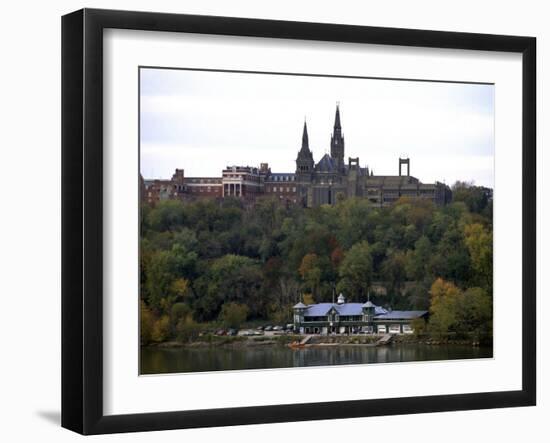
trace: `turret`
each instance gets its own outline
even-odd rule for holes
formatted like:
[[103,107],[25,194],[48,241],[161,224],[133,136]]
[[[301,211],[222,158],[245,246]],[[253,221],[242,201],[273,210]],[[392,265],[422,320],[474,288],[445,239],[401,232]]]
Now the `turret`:
[[370,323],[373,319],[375,314],[375,309],[376,307],[370,300],[366,302],[366,303],[362,305],[362,309],[364,320],[365,321]]
[[294,315],[294,329],[297,330],[300,328],[301,323],[303,323],[304,319],[304,313],[307,308],[307,306],[301,302],[299,302],[293,307]]

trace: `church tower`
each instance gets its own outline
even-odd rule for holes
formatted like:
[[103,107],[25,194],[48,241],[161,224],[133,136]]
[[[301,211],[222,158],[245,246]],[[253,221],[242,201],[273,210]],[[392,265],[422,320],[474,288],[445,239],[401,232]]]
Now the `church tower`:
[[343,171],[345,166],[344,159],[344,138],[342,134],[342,130],[341,126],[340,117],[339,105],[337,104],[336,110],[335,121],[333,131],[331,138],[331,156],[336,162],[337,167],[339,171]]
[[303,134],[302,139],[302,146],[298,154],[296,161],[296,174],[303,178],[310,177],[313,172],[314,168],[314,162],[312,153],[309,148],[309,144],[307,128],[306,122],[304,122]]

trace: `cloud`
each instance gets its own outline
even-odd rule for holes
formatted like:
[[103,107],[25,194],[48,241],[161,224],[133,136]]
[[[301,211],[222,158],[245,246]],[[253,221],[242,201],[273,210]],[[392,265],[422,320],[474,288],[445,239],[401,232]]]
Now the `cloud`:
[[257,165],[261,162],[269,162],[273,171],[290,172],[294,170],[296,154],[300,147],[303,121],[307,119],[311,147],[317,160],[328,151],[336,101],[341,103],[342,126],[346,140],[346,156],[359,156],[362,165],[368,164],[380,173],[396,174],[398,156],[406,152],[410,157],[416,176],[425,182],[434,181],[474,180],[479,183],[493,185],[494,127],[494,86],[481,85],[317,77],[146,69],[141,72],[141,171],[146,176],[168,177],[176,167],[184,168],[189,176],[218,176],[223,167],[230,164]]

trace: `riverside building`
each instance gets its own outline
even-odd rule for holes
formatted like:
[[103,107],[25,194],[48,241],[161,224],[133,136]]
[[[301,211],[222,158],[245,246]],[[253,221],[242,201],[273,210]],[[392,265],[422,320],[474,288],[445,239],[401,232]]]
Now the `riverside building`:
[[306,305],[300,302],[294,306],[294,330],[302,334],[355,334],[359,333],[376,334],[410,334],[414,332],[413,321],[417,319],[426,319],[429,311],[392,311],[373,304],[370,300],[364,303],[346,303],[344,295],[340,294],[336,303],[321,303]]

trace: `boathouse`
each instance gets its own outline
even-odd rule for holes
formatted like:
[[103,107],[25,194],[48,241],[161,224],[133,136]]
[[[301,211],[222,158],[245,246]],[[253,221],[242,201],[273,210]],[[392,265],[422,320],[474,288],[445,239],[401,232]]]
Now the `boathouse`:
[[373,304],[370,300],[364,303],[346,303],[344,295],[340,294],[336,303],[321,303],[306,305],[300,302],[294,306],[294,329],[303,334],[356,334],[360,333],[375,334],[409,334],[414,332],[412,322],[419,318],[427,318],[429,311],[393,311]]

